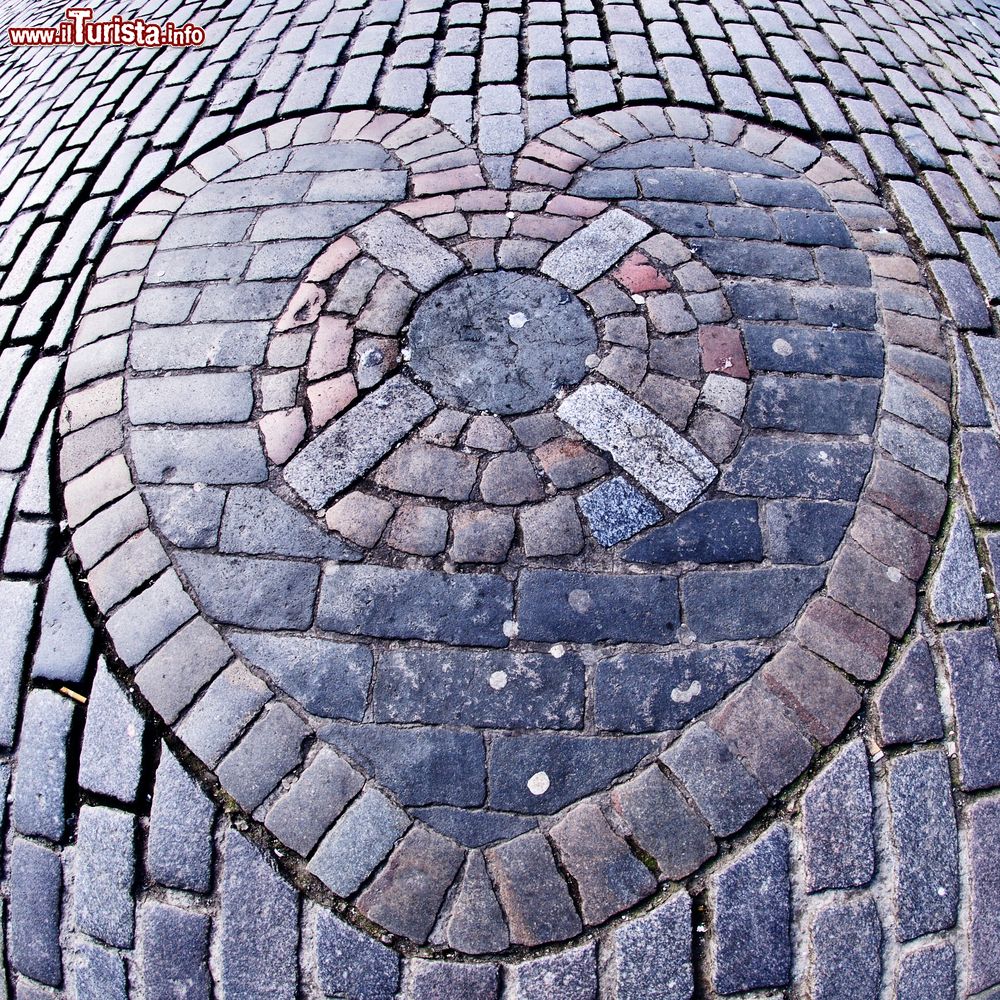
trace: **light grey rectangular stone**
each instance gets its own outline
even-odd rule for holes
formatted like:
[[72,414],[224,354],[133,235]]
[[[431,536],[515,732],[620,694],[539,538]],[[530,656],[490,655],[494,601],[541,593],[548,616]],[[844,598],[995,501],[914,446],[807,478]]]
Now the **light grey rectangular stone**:
[[188,424],[217,423],[247,420],[253,408],[253,391],[250,374],[246,372],[227,372],[160,376],[130,379],[128,390],[128,414],[132,424]]
[[415,426],[434,411],[436,405],[429,395],[404,376],[398,374],[366,397],[347,413],[329,426],[285,466],[284,479],[302,499],[315,509],[321,508],[331,498],[351,484],[356,478],[369,470],[400,440]]
[[132,455],[139,481],[146,483],[182,483],[229,484],[262,482],[267,479],[267,467],[259,436],[252,427],[235,426],[227,427],[185,430],[163,429],[138,429],[131,434]]
[[652,227],[620,209],[609,209],[550,252],[542,262],[539,270],[577,292],[599,276],[637,243],[652,232]]
[[441,247],[399,216],[389,212],[383,212],[355,227],[351,234],[363,249],[385,266],[403,272],[413,286],[422,291],[429,291],[446,278],[462,270],[462,264],[457,257]]
[[718,473],[715,465],[698,449],[689,443],[649,410],[610,386],[593,384],[582,387],[570,395],[559,407],[557,415],[595,445],[611,454],[615,461],[674,512],[683,511],[705,490]]

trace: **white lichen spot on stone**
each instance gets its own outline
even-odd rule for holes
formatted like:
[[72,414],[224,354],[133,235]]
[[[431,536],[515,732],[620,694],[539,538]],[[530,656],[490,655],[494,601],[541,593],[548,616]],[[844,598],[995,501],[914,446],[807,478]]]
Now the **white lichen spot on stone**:
[[550,653],[553,657],[558,659],[565,655],[566,650],[564,645],[560,643],[553,645],[550,649]]
[[902,573],[896,567],[891,567],[886,569],[886,574],[889,580],[894,583],[900,582],[902,578]]
[[699,680],[693,680],[686,688],[679,686],[675,687],[671,692],[671,700],[676,703],[687,704],[701,693],[702,688]]
[[772,344],[772,348],[775,353],[782,357],[790,356],[793,352],[793,347],[788,341],[783,338],[777,338]]
[[503,634],[508,638],[514,638],[518,635],[519,627],[516,621],[508,620],[503,623],[502,628]]
[[508,677],[505,671],[498,670],[491,673],[489,679],[489,684],[492,689],[496,691],[504,690],[508,682]]
[[515,329],[522,329],[528,321],[528,317],[523,312],[516,312],[508,315],[508,322],[511,327]]
[[527,782],[527,789],[534,795],[539,796],[545,793],[550,787],[550,780],[546,772],[540,771],[532,775]]
[[580,589],[576,589],[571,591],[568,597],[568,602],[573,610],[580,614],[586,614],[593,606],[593,599],[588,591]]

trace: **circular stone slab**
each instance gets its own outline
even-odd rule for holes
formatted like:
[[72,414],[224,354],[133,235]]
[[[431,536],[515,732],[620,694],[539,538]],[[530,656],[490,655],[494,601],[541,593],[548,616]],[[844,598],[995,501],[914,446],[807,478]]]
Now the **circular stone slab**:
[[575,385],[586,375],[585,359],[597,350],[597,336],[592,322],[578,298],[553,280],[521,273],[500,271],[456,278],[437,289],[419,305],[409,330],[410,366],[439,400],[466,408],[504,415],[529,413],[549,403],[559,388]]

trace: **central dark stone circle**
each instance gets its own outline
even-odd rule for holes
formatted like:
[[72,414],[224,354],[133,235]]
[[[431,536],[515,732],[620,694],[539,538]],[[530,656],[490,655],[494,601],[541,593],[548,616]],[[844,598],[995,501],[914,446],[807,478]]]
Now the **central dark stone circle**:
[[559,388],[577,385],[587,372],[585,360],[598,349],[595,328],[582,303],[572,292],[550,279],[514,272],[499,271],[455,278],[433,291],[417,308],[409,330],[410,367],[441,402],[472,410],[484,410],[500,415],[522,414],[539,409],[552,399]]

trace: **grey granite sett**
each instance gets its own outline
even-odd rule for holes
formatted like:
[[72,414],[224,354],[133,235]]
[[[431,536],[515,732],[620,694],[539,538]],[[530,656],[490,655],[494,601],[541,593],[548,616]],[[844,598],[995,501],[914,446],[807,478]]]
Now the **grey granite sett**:
[[266,826],[287,846],[304,856],[309,854],[322,836],[361,789],[364,778],[331,749],[323,747],[287,791],[269,808],[264,821]]
[[267,488],[240,487],[229,491],[220,525],[219,551],[223,553],[237,553],[255,555],[282,555],[339,560],[353,560],[361,557],[357,549],[333,537],[313,519],[297,510]]
[[608,1000],[688,1000],[694,990],[694,973],[692,959],[692,903],[686,892],[680,891],[646,915],[617,927],[611,937],[611,953],[607,972]]
[[578,498],[578,504],[586,519],[591,532],[601,545],[610,547],[633,536],[661,519],[659,508],[621,476],[616,476]]
[[620,209],[610,209],[551,251],[542,262],[540,271],[577,292],[597,278],[637,243],[653,231],[649,225],[636,219]]
[[252,812],[269,794],[289,771],[298,766],[302,758],[302,745],[311,729],[283,703],[272,702],[234,748],[222,760],[214,769],[222,786],[247,812]]
[[780,987],[788,984],[791,974],[792,949],[790,928],[791,910],[789,875],[789,831],[784,825],[775,825],[717,876],[715,883],[715,965],[712,982],[718,992],[727,994],[768,987]]
[[580,573],[557,570],[525,570],[520,577],[517,590],[517,619],[520,638],[537,641],[554,641],[593,642],[603,640],[626,642],[670,642],[680,621],[676,577],[664,575],[629,575]]
[[216,920],[216,939],[219,944],[220,974],[223,995],[249,997],[261,994],[261,984],[266,984],[265,1000],[295,1000],[298,985],[299,895],[243,835],[230,827],[225,834],[225,858],[220,890],[220,912]]
[[510,728],[575,728],[583,724],[584,662],[574,653],[558,659],[548,654],[518,654],[489,650],[438,651],[411,649],[381,652],[373,695],[374,718],[378,722],[444,724]]
[[390,791],[406,806],[436,805],[479,806],[485,802],[486,756],[483,738],[480,734],[427,726],[406,728],[375,724],[352,725],[333,721],[319,731],[319,738],[334,746],[357,765],[360,770],[373,778]]
[[131,452],[139,482],[152,484],[173,483],[234,484],[263,482],[268,478],[267,466],[260,438],[253,427],[234,426],[228,427],[183,430],[137,428],[130,436]]
[[790,567],[752,569],[737,571],[704,571],[687,574],[681,581],[681,597],[686,623],[703,643],[725,639],[752,639],[775,635],[792,621],[809,596],[823,584],[825,573],[822,568]]
[[805,328],[780,324],[762,324],[750,322],[744,325],[743,331],[751,368],[755,371],[771,371],[831,374],[877,378],[883,374],[883,350],[880,338],[870,333],[850,330]]
[[762,557],[762,541],[756,500],[715,499],[701,502],[679,516],[668,525],[656,529],[628,547],[623,555],[625,559],[634,562],[667,565],[682,561],[701,563],[729,563],[759,561]]
[[9,924],[8,937],[11,965],[19,972],[39,982],[53,986],[61,985],[63,976],[60,937],[61,902],[63,889],[63,874],[60,854],[32,841],[15,836],[11,851],[9,885]]
[[99,806],[83,805],[78,818],[72,901],[72,920],[76,929],[115,947],[130,948],[133,942],[134,928],[134,904],[132,891],[135,872],[135,818],[132,814]]
[[203,893],[210,889],[213,855],[211,832],[215,811],[214,804],[202,791],[194,779],[164,745],[157,768],[149,822],[145,860],[146,875],[160,885]]
[[189,911],[177,906],[150,901],[141,908],[138,921],[139,949],[142,959],[147,997],[151,1000],[170,1000],[171,996],[183,995],[187,1000],[209,1000],[211,993],[211,975],[209,969],[209,943],[210,921],[208,915]]
[[337,915],[323,907],[316,906],[314,945],[318,979],[325,995],[363,998],[367,1000],[393,1000],[397,995],[400,976],[400,958],[393,950],[352,927]]
[[955,515],[931,590],[931,609],[935,620],[940,623],[973,622],[982,620],[987,614],[987,605],[974,538],[966,511],[960,507]]
[[385,212],[356,226],[350,233],[363,249],[385,266],[402,272],[410,284],[421,291],[429,291],[448,277],[464,269],[460,259],[433,241],[399,216],[390,212]]
[[235,422],[247,420],[253,408],[253,391],[249,372],[163,376],[130,379],[128,386],[128,415],[132,424],[190,424]]
[[377,791],[368,788],[346,811],[322,840],[309,863],[309,871],[321,880],[338,895],[349,896],[366,880],[372,871],[388,854],[410,825],[410,821],[404,812]]
[[312,623],[314,601],[320,574],[319,568],[311,563],[289,560],[216,555],[191,551],[181,551],[176,554],[177,563],[197,596],[205,613],[219,622],[250,628],[269,629],[287,628],[300,629],[308,627]]
[[599,384],[588,384],[578,389],[565,399],[557,411],[557,415],[599,448],[606,451],[643,486],[675,512],[683,511],[705,490],[718,473],[715,465],[696,447],[679,435],[651,411],[611,386]]
[[879,385],[782,376],[758,376],[752,383],[746,417],[750,426],[808,433],[851,435],[869,434],[873,431],[879,398]]
[[368,647],[308,636],[274,635],[258,632],[230,632],[227,637],[230,645],[281,689],[289,693],[311,715],[360,721],[364,715],[372,673],[372,653]]
[[700,722],[690,727],[660,758],[680,780],[716,834],[725,836],[736,831],[752,818],[767,802],[767,796],[757,781],[729,749],[718,734],[705,723]]
[[82,680],[88,664],[93,638],[93,631],[77,596],[71,572],[65,560],[56,558],[49,573],[48,588],[42,610],[41,632],[36,643],[32,667],[33,677],[77,683]]
[[398,375],[389,380],[362,400],[345,415],[330,425],[301,451],[284,469],[284,477],[289,486],[314,509],[319,509],[382,459],[410,430],[433,412],[436,406],[430,396],[404,376]]
[[[564,806],[606,786],[615,778],[630,771],[654,749],[653,741],[637,737],[610,737],[544,733],[499,736],[493,740],[489,763],[489,807],[525,814],[553,814]],[[540,787],[537,780],[539,775],[545,775]]]
[[738,495],[784,498],[798,497],[831,500],[856,500],[872,459],[872,446],[852,441],[806,441],[790,436],[752,432],[721,479],[722,488]]
[[956,820],[947,758],[941,750],[922,750],[895,758],[889,765],[890,834],[897,859],[894,882],[895,915],[894,932],[899,941],[909,941],[928,933],[953,927],[957,918],[959,865]]
[[602,730],[632,733],[675,730],[713,706],[738,684],[745,680],[763,663],[768,653],[760,647],[737,644],[722,644],[709,649],[675,650],[658,653],[624,653],[599,660],[593,682],[596,725]]
[[520,1000],[550,1000],[554,992],[562,1000],[597,1000],[598,992],[596,949],[593,943],[551,955],[532,959],[506,966],[505,979],[511,986]]
[[457,644],[507,646],[503,623],[512,617],[513,599],[510,584],[498,576],[483,574],[452,574],[423,570],[408,570],[377,566],[356,566],[343,565],[327,570],[322,579],[316,624],[324,630],[389,638],[415,638]]
[[881,924],[873,899],[862,897],[842,904],[831,903],[819,910],[811,922],[810,932],[813,996],[818,1000],[879,1000],[882,966],[881,947],[883,938]]
[[107,619],[106,626],[119,657],[130,666],[134,666],[146,657],[148,653],[170,636],[195,615],[197,609],[183,588],[175,572],[168,569],[150,586],[122,605]]
[[188,369],[204,367],[237,368],[244,365],[255,365],[263,362],[269,326],[266,322],[235,322],[226,322],[138,328],[132,332],[129,349],[129,365],[133,370],[143,372],[165,369]]

